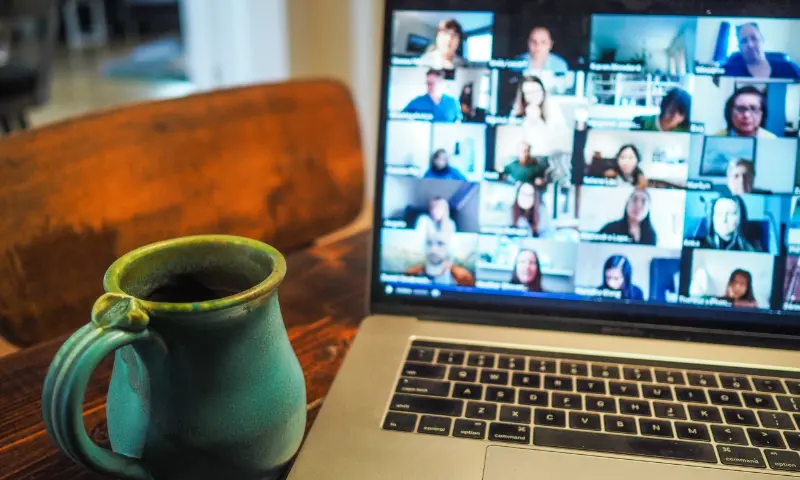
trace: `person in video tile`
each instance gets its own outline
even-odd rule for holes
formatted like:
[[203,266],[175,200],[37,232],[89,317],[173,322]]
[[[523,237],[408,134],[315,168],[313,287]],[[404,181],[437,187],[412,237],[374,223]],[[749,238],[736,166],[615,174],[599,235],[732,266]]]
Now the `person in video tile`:
[[637,147],[631,144],[627,144],[622,146],[615,157],[614,166],[604,172],[604,176],[608,178],[615,178],[622,184],[626,184],[631,185],[637,188],[645,188],[647,185],[647,180],[643,172],[639,166],[641,162],[641,155]]
[[523,249],[518,254],[515,261],[515,268],[512,277],[512,284],[519,285],[523,285],[531,292],[542,292],[541,279],[541,271],[539,259],[535,251],[528,249]]
[[739,44],[739,52],[729,58],[724,68],[726,76],[745,77],[795,79],[800,79],[800,68],[788,55],[778,52],[765,52],[765,38],[757,22],[749,22],[737,27],[736,31]]
[[679,88],[674,88],[668,92],[666,96],[662,99],[661,110],[658,115],[636,117],[634,120],[643,131],[659,131],[690,132],[690,123],[692,98],[690,94],[684,90]]
[[607,224],[601,229],[599,233],[613,235],[623,235],[629,237],[634,244],[649,245],[657,245],[657,236],[651,222],[650,213],[650,209],[651,199],[649,193],[643,189],[637,189],[631,195],[626,204],[625,211],[622,218],[613,222]]
[[559,73],[567,72],[569,69],[568,63],[561,57],[551,52],[554,44],[550,30],[545,27],[537,26],[532,29],[529,35],[528,42],[528,51],[518,56],[516,60],[528,60],[528,71],[540,71],[544,70]]
[[745,86],[736,90],[727,102],[724,113],[727,127],[714,135],[723,136],[753,137],[764,138],[777,138],[775,134],[763,128],[766,123],[768,113],[765,93],[753,86]]
[[501,174],[501,179],[508,181],[529,183],[539,187],[544,185],[548,167],[546,159],[531,156],[531,145],[523,141],[520,145],[520,152],[518,158],[506,166]]
[[453,180],[466,181],[464,175],[456,168],[449,164],[449,155],[445,149],[439,149],[433,153],[430,159],[428,171],[424,174],[424,178],[447,180]]
[[754,189],[753,185],[755,176],[754,165],[752,161],[745,159],[734,159],[728,164],[727,173],[727,186],[731,195],[740,195],[753,193]]
[[539,213],[539,206],[540,202],[538,193],[532,184],[528,183],[523,183],[519,185],[516,194],[514,204],[512,208],[512,223],[511,227],[525,229],[528,236],[538,236]]
[[447,200],[441,197],[433,197],[430,202],[428,214],[421,215],[416,222],[415,230],[424,232],[426,236],[432,232],[443,233],[449,235],[456,233],[457,229],[454,221],[450,215],[450,206]]
[[637,286],[632,284],[632,277],[633,273],[631,264],[627,257],[620,255],[614,255],[609,258],[604,265],[603,272],[604,272],[603,283],[600,289],[621,292],[621,300],[644,300],[644,295],[642,290]]
[[753,282],[751,273],[742,269],[735,269],[732,273],[728,282],[725,295],[722,299],[731,303],[734,307],[747,308],[757,308],[758,306],[753,291]]
[[744,204],[740,197],[734,196],[725,196],[715,199],[710,208],[708,223],[708,234],[700,240],[700,248],[734,251],[757,252],[766,251],[761,245],[756,245],[746,238],[742,230],[747,221],[747,215]]
[[457,53],[464,37],[464,32],[460,23],[454,19],[448,19],[440,22],[437,29],[435,44],[432,49],[420,57],[419,61],[420,65],[436,69],[452,70],[456,68],[464,67],[467,63]]
[[441,285],[475,286],[474,275],[465,268],[454,264],[452,260],[451,246],[452,234],[441,232],[428,232],[425,239],[425,264],[410,268],[405,274],[412,276],[429,278],[434,285]]
[[427,93],[415,98],[404,108],[403,112],[408,113],[413,113],[432,114],[434,122],[454,122],[462,120],[461,108],[459,102],[454,98],[444,93],[446,89],[445,82],[445,73],[441,70],[432,69],[427,72],[426,79],[426,83]]

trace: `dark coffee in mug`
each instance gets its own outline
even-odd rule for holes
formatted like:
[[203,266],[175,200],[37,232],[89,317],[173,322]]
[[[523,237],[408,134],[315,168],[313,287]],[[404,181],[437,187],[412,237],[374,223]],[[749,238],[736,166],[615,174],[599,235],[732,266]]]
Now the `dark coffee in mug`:
[[192,303],[216,300],[232,296],[254,287],[258,282],[251,279],[246,276],[229,271],[219,270],[209,270],[205,271],[176,274],[163,278],[143,299],[152,302],[177,303]]

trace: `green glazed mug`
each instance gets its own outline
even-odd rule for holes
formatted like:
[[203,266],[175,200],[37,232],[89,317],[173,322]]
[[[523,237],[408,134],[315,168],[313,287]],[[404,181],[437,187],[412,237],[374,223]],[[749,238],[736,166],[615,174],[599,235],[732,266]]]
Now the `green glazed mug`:
[[[276,291],[287,270],[283,256],[276,249],[255,240],[228,236],[195,236],[160,242],[129,252],[114,263],[104,277],[105,294],[93,306],[91,321],[68,339],[56,354],[45,379],[42,401],[43,417],[47,431],[58,447],[76,462],[95,472],[122,479],[277,479],[300,446],[306,425],[306,399],[303,373],[289,341],[281,315]],[[95,445],[84,429],[82,404],[89,377],[101,361],[113,351],[115,355],[107,402],[108,432],[113,451]]]

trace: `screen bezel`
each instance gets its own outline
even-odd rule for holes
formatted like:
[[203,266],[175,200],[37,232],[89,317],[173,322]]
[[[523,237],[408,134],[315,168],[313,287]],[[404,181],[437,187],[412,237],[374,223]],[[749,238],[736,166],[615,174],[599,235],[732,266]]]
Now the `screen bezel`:
[[[519,7],[520,0],[386,0],[385,4],[379,111],[377,166],[375,170],[374,209],[369,274],[369,309],[371,314],[395,314],[464,322],[576,331],[595,331],[661,338],[676,338],[724,343],[749,344],[756,338],[758,345],[773,345],[781,347],[800,339],[800,313],[765,313],[732,309],[675,305],[642,305],[506,297],[501,295],[502,302],[492,302],[494,295],[474,293],[475,300],[451,300],[439,298],[387,295],[380,280],[380,243],[382,227],[386,137],[388,117],[389,76],[391,67],[393,13],[398,10],[438,11],[442,10],[510,12]],[[584,13],[649,14],[702,16],[738,16],[772,18],[800,18],[800,4],[788,5],[780,0],[766,0],[756,5],[743,1],[735,3],[723,0],[704,0],[676,8],[674,0],[626,0],[635,7],[626,9],[618,7],[620,1],[598,0],[589,5],[582,0],[538,0],[542,8],[573,12],[579,9]]]

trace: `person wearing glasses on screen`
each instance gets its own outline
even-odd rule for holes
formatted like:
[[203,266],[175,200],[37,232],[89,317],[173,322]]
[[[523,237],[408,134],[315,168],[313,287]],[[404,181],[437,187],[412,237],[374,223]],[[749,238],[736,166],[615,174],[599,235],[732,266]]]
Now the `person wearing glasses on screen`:
[[721,298],[731,303],[734,307],[745,308],[757,308],[758,306],[753,293],[752,276],[750,272],[742,269],[737,269],[732,272],[726,288],[725,295]]
[[758,24],[754,22],[749,22],[735,28],[740,50],[729,58],[724,68],[726,76],[766,78],[800,79],[800,68],[787,54],[780,52],[765,52],[765,39]]
[[425,261],[424,265],[414,266],[406,271],[406,275],[418,277],[426,277],[435,285],[475,286],[475,276],[467,269],[454,263],[452,256],[452,247],[453,235],[442,232],[430,232],[426,235],[424,244]]
[[620,292],[620,300],[644,300],[643,290],[632,283],[632,265],[627,257],[620,255],[613,255],[605,262],[603,270],[603,283],[599,290]]
[[445,75],[445,71],[432,69],[426,73],[426,85],[427,93],[413,99],[402,111],[406,113],[416,113],[429,114],[433,115],[433,121],[438,122],[454,122],[462,120],[461,106],[456,99],[446,94]]
[[728,136],[770,138],[778,138],[775,134],[763,128],[766,123],[768,114],[766,96],[762,91],[753,86],[745,86],[736,90],[726,103],[725,112],[726,128],[716,133],[717,136]]
[[523,285],[530,292],[543,292],[541,284],[541,275],[542,277],[540,262],[536,252],[529,249],[523,249],[518,254],[515,261],[515,266],[511,283],[515,285]]
[[755,252],[765,252],[764,248],[757,242],[753,242],[745,236],[744,229],[748,222],[746,208],[741,198],[737,196],[723,196],[714,200],[710,207],[707,222],[708,234],[700,240],[700,248],[732,251]]
[[435,69],[451,70],[466,66],[466,62],[457,53],[464,37],[464,33],[463,28],[459,22],[454,19],[447,19],[440,22],[437,29],[435,43],[430,50],[420,57],[419,62],[420,65]]
[[688,92],[679,88],[676,88],[669,91],[666,96],[662,99],[661,110],[658,115],[646,116],[641,116],[634,118],[634,122],[638,124],[641,130],[646,131],[662,131],[689,132],[691,126],[690,122],[692,97]]
[[528,64],[527,71],[533,72],[542,71],[548,71],[556,73],[566,73],[569,69],[568,63],[561,57],[551,52],[554,44],[550,30],[542,26],[537,26],[532,29],[528,38],[528,51],[518,56],[516,60],[527,60]]
[[465,176],[456,168],[449,164],[449,155],[445,149],[437,149],[432,155],[429,162],[429,168],[422,178],[432,179],[466,181]]
[[621,219],[606,224],[600,231],[601,234],[626,236],[635,244],[646,245],[657,245],[657,235],[652,225],[650,214],[651,199],[649,193],[643,189],[637,189],[630,196],[626,204],[625,211]]

